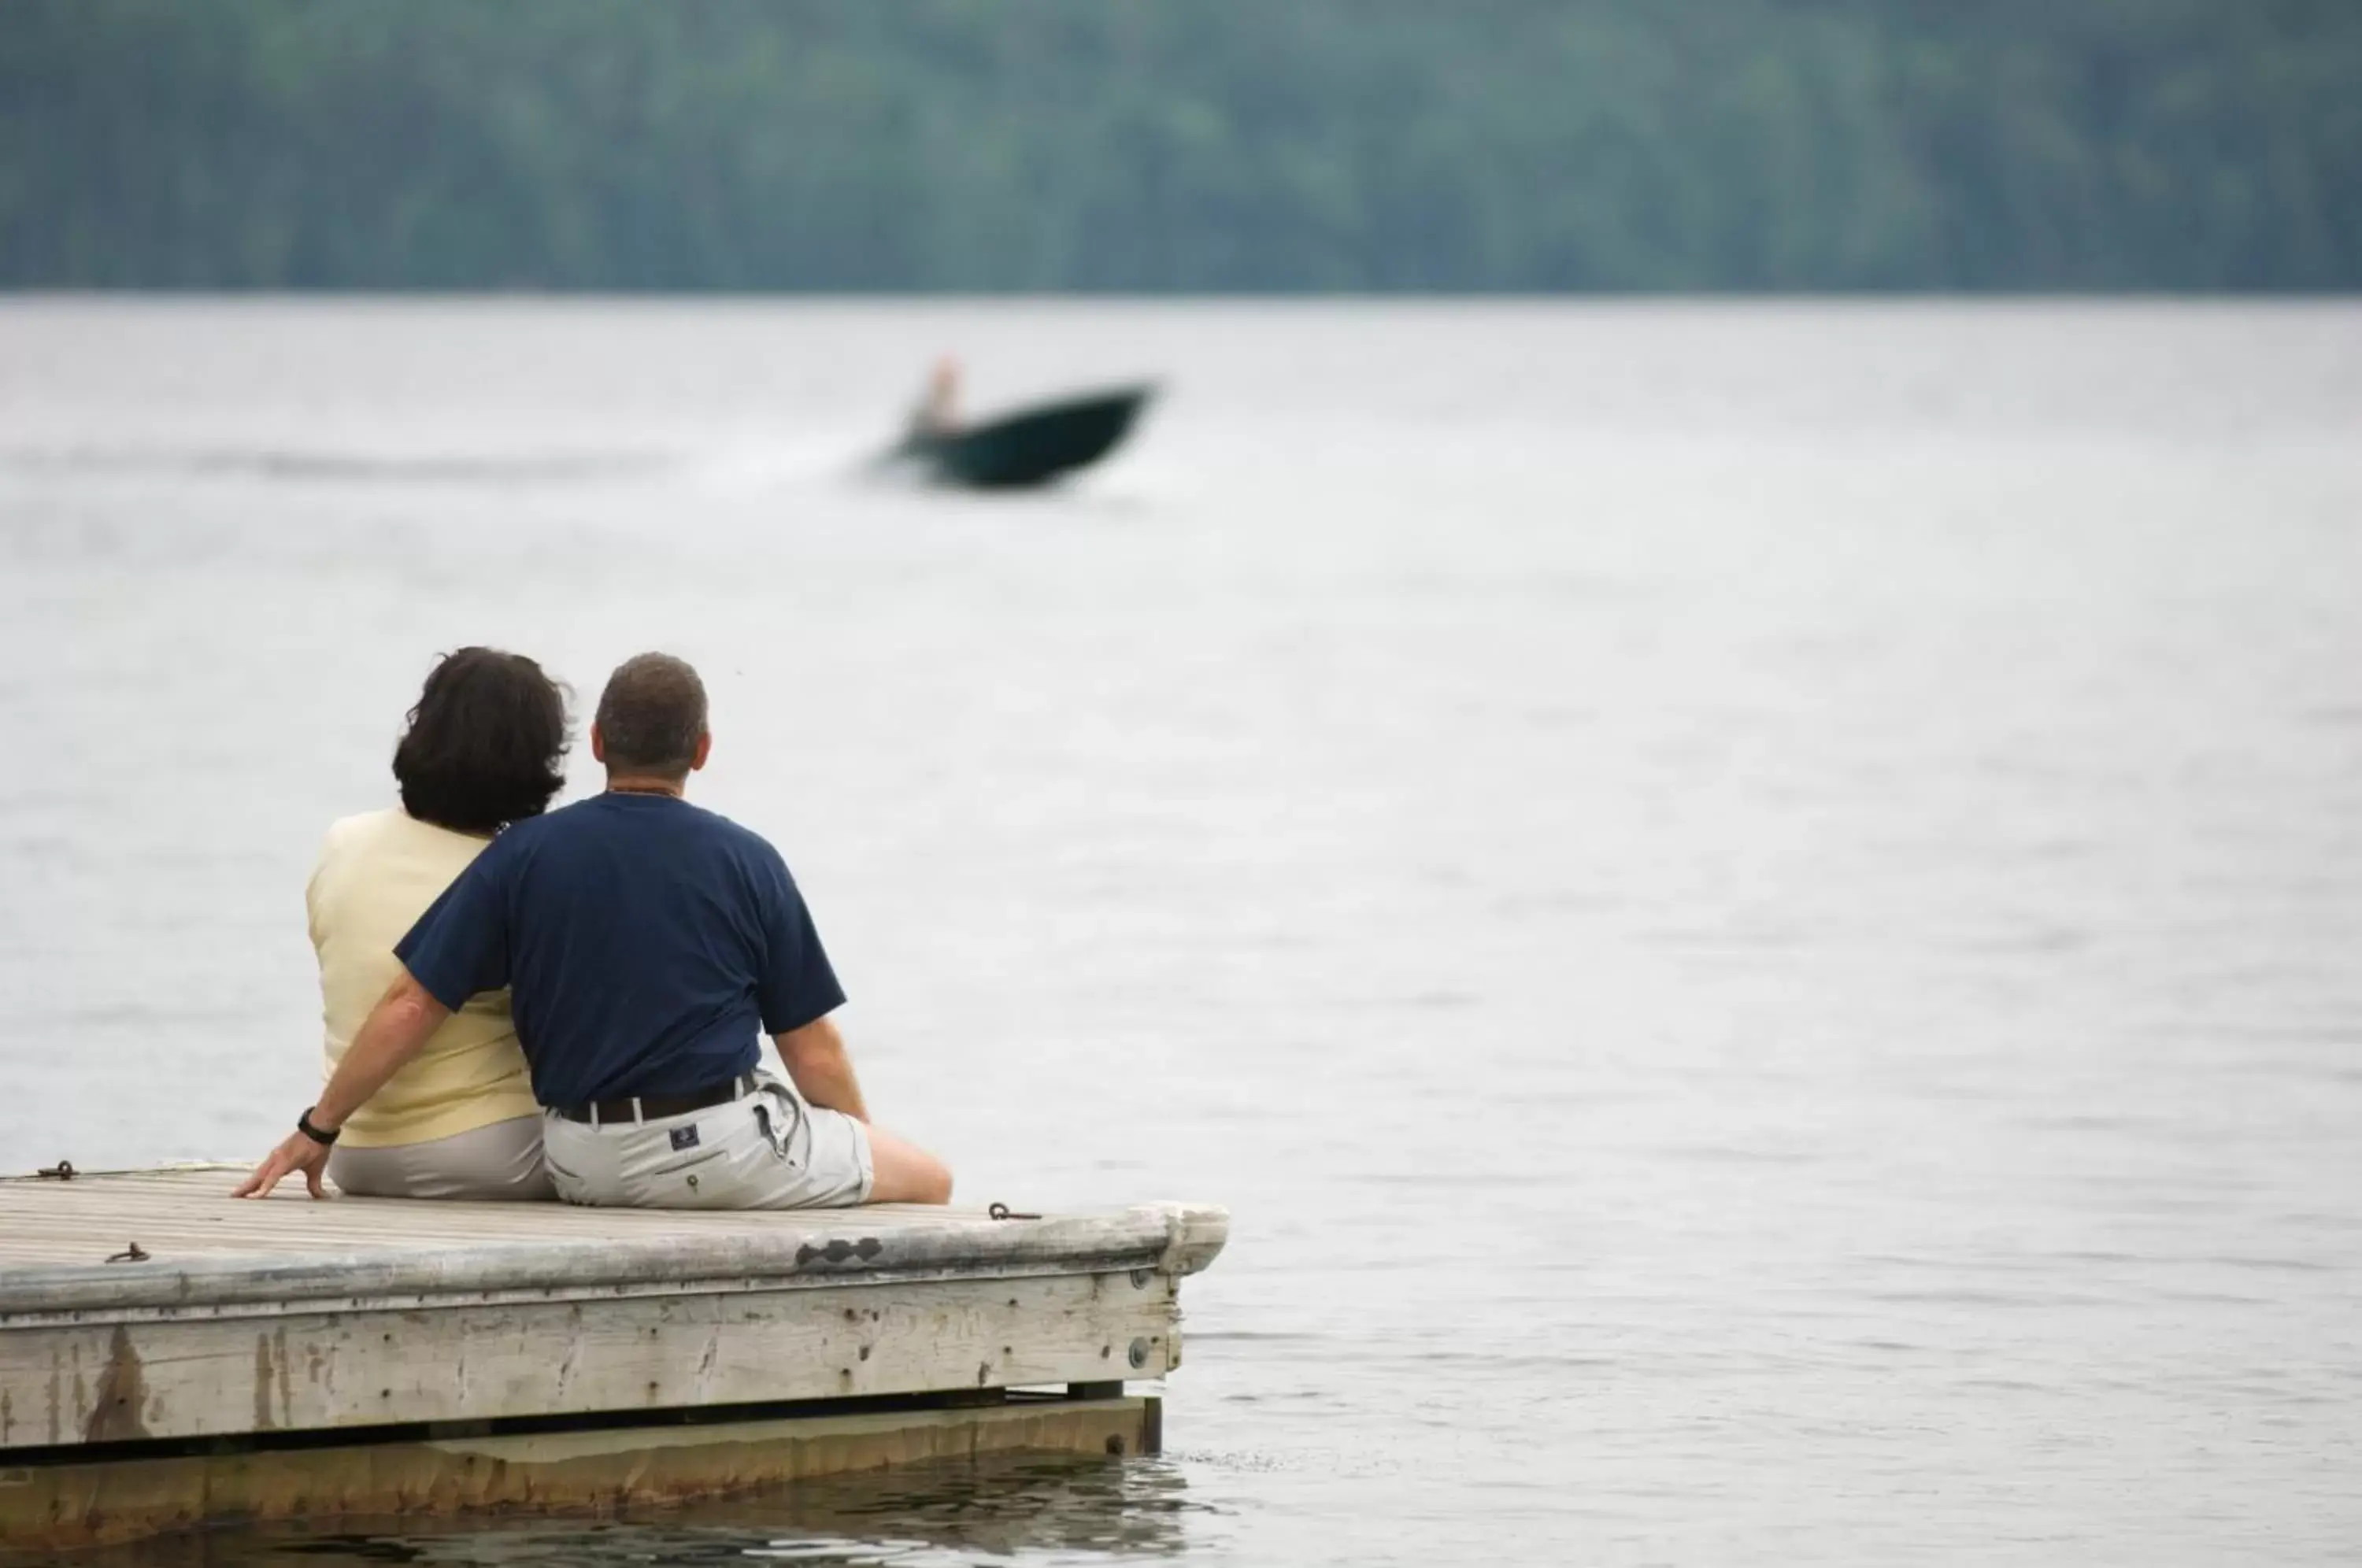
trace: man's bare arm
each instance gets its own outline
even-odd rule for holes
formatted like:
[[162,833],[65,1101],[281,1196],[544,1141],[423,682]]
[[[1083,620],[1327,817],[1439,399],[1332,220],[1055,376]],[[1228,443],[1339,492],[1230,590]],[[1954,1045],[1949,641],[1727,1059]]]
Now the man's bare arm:
[[[421,1050],[450,1012],[405,970],[401,973],[361,1026],[310,1113],[311,1123],[324,1132],[334,1132]],[[290,1134],[235,1192],[237,1197],[265,1197],[284,1177],[301,1169],[313,1198],[325,1197],[320,1179],[329,1148],[298,1131]]]
[[799,1092],[813,1105],[844,1112],[866,1124],[869,1119],[858,1082],[841,1035],[832,1019],[825,1016],[799,1029],[775,1035],[783,1064]]
[[312,1121],[325,1131],[336,1131],[420,1051],[450,1012],[405,970],[402,970],[355,1036],[312,1111]]

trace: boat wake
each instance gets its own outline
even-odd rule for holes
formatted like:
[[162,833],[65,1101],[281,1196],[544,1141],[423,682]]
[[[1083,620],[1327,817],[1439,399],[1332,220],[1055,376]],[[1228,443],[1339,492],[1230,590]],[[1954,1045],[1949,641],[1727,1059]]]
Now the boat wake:
[[449,485],[600,483],[663,475],[682,466],[680,454],[656,452],[398,452],[262,447],[122,446],[0,448],[0,470],[23,474],[108,477],[222,477],[303,482]]
[[194,480],[275,484],[475,489],[560,489],[626,486],[683,486],[718,494],[750,494],[839,480],[855,464],[854,441],[764,442],[751,439],[701,448],[412,450],[220,446],[69,446],[0,447],[0,478],[94,480]]

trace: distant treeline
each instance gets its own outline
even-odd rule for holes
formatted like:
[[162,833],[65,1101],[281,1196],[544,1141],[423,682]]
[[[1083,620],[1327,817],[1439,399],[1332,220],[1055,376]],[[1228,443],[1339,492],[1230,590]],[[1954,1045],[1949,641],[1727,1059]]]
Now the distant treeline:
[[2362,288],[2362,0],[0,0],[0,285],[84,287],[934,291],[2334,290]]

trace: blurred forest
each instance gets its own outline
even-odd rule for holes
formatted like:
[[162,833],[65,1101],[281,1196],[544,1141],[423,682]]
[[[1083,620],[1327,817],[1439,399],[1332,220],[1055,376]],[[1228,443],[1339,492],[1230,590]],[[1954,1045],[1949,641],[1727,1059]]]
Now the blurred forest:
[[2340,290],[2362,286],[2362,0],[15,0],[0,7],[0,285],[87,287],[918,291]]

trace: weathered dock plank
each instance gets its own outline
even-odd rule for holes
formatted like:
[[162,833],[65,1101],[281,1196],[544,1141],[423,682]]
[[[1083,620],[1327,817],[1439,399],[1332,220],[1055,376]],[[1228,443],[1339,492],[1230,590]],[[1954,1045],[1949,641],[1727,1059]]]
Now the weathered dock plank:
[[537,1416],[548,1413],[658,1409],[1164,1376],[1177,1362],[1175,1293],[1169,1277],[1114,1273],[697,1295],[385,1312],[297,1313],[283,1318],[59,1325],[0,1337],[0,1376],[12,1393],[0,1418],[0,1448]]
[[193,1170],[0,1182],[0,1452],[281,1432],[1101,1382],[1160,1376],[1179,1364],[1177,1281],[1212,1260],[1227,1234],[1223,1210],[1176,1204],[999,1221],[980,1214],[901,1208],[787,1214],[649,1212],[281,1196],[259,1204],[228,1198],[229,1172]]
[[830,1412],[781,1419],[581,1431],[440,1437],[409,1435],[390,1441],[285,1449],[208,1451],[10,1468],[0,1455],[0,1568],[53,1562],[55,1551],[132,1540],[222,1519],[326,1521],[338,1517],[411,1518],[482,1510],[607,1513],[625,1506],[710,1496],[845,1472],[1020,1452],[1121,1454],[1156,1452],[1160,1415],[1156,1398],[1132,1396],[1087,1400],[1017,1400],[977,1408]]
[[[454,1290],[613,1280],[636,1260],[670,1271],[657,1279],[717,1276],[741,1265],[776,1272],[784,1254],[800,1273],[915,1274],[926,1271],[1059,1272],[1070,1263],[1123,1258],[1177,1275],[1196,1271],[1220,1251],[1228,1223],[1220,1209],[1168,1203],[1097,1213],[996,1222],[981,1212],[895,1206],[776,1214],[579,1209],[558,1204],[509,1205],[349,1198],[320,1203],[288,1187],[260,1204],[227,1198],[237,1173],[221,1166],[83,1175],[71,1181],[0,1177],[0,1314],[35,1309],[40,1281],[64,1299],[97,1295],[109,1301],[279,1299],[287,1292],[353,1296],[372,1286]],[[105,1263],[136,1242],[149,1258],[137,1265]],[[156,1278],[185,1275],[202,1283],[160,1290]]]

